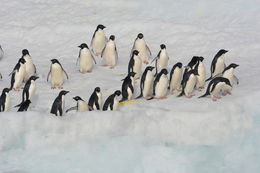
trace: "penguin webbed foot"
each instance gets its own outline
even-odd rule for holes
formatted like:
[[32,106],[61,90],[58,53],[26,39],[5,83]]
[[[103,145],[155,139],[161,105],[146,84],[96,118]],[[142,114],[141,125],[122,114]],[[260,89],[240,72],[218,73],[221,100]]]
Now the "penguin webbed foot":
[[187,97],[185,98],[191,98],[196,95],[194,94],[190,94],[185,96]]

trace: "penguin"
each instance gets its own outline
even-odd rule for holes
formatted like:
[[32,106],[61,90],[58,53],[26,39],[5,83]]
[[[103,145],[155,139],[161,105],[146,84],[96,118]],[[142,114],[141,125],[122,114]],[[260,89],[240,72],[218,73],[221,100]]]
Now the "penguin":
[[177,63],[173,66],[171,70],[170,75],[169,85],[170,93],[174,94],[180,91],[181,91],[181,82],[183,70],[182,68],[182,64],[183,63],[179,62]]
[[17,112],[23,112],[28,110],[30,106],[31,102],[30,100],[25,100],[27,101],[22,102]]
[[230,82],[232,86],[234,83],[239,84],[239,80],[234,74],[234,69],[238,67],[240,65],[238,65],[234,63],[231,64],[225,68],[222,74],[222,77],[227,78]]
[[4,52],[0,44],[0,60],[3,59],[4,55]]
[[189,62],[187,66],[185,66],[185,71],[184,69],[183,77],[181,83],[182,86],[185,78],[184,74],[185,75],[188,74],[186,73],[193,69],[195,69],[195,68],[198,63],[198,61],[199,57],[197,56],[193,56],[190,62]]
[[63,114],[63,113],[65,106],[65,96],[68,92],[69,94],[69,91],[62,90],[56,98],[53,103],[52,106],[50,113],[55,114],[57,116],[62,116]]
[[134,86],[135,80],[134,82],[134,77],[136,73],[134,72],[130,72],[123,80],[122,89],[121,87],[122,99],[118,102],[122,102],[127,100],[131,100],[134,92]]
[[99,24],[96,29],[94,33],[92,38],[91,43],[92,50],[95,56],[100,56],[106,44],[107,40],[106,35],[105,37],[104,29],[107,27],[103,26],[105,25]]
[[225,64],[224,59],[225,61],[224,56],[228,51],[223,49],[219,50],[218,52],[213,59],[211,65],[211,76],[205,81],[208,81],[220,74],[222,74],[223,70],[224,70],[226,65]]
[[81,97],[77,96],[72,98],[77,102],[77,105],[68,109],[67,111],[66,109],[66,113],[70,111],[75,110],[78,112],[83,112],[88,111],[88,105]]
[[134,79],[139,79],[141,74],[142,66],[142,61],[139,55],[139,51],[135,50],[134,50],[128,65],[128,73],[133,72],[135,72],[136,73]]
[[161,49],[156,57],[155,57],[151,63],[155,60],[156,73],[154,74],[156,75],[163,69],[165,69],[163,68],[167,69],[169,57],[167,52],[166,50],[166,46],[163,44],[161,44],[160,47]]
[[101,56],[103,59],[103,63],[104,65],[102,66],[109,66],[111,70],[112,69],[116,66],[118,59],[118,55],[116,46],[115,41],[115,36],[113,35],[111,35],[108,42],[107,43],[102,52]]
[[19,91],[21,87],[21,85],[23,81],[25,73],[25,60],[24,58],[20,58],[18,62],[11,73],[10,72],[9,77],[11,74],[11,85],[10,89],[14,89],[15,91]]
[[153,88],[153,92],[154,98],[161,99],[167,98],[166,97],[168,89],[169,82],[168,80],[168,76],[167,78],[168,73],[167,69],[162,69],[158,74],[156,77],[154,81]]
[[0,112],[7,112],[9,110],[10,106],[11,98],[9,94],[10,89],[8,88],[4,88],[0,97]]
[[117,110],[119,103],[119,96],[121,95],[121,91],[119,90],[116,91],[106,99],[106,100],[103,107],[103,111],[110,110]]
[[144,37],[142,33],[139,33],[137,36],[137,37],[134,42],[131,52],[131,56],[134,50],[138,50],[139,51],[139,55],[141,59],[144,62],[142,63],[148,64],[149,62],[149,60],[151,56],[152,55],[150,50],[144,39]]
[[215,101],[216,101],[216,100],[221,98],[221,97],[217,95],[223,90],[227,91],[230,95],[231,93],[232,86],[230,82],[227,78],[221,77],[216,77],[212,79],[209,83],[207,87],[206,93],[203,95],[198,98],[200,98],[207,97],[205,96],[211,95],[212,100]]
[[187,72],[184,75],[185,78],[183,79],[182,92],[177,96],[180,97],[184,95],[188,98],[192,98],[190,97],[194,96],[192,93],[197,81],[198,72],[197,69],[192,69],[194,70],[191,70]]
[[152,70],[156,67],[149,66],[148,65],[142,75],[140,83],[140,92],[141,92],[139,96],[136,99],[143,97],[146,99],[148,99],[149,96],[152,96],[152,92],[153,86],[154,76],[152,72]]
[[64,75],[66,75],[67,79],[69,79],[68,75],[64,69],[63,68],[59,61],[56,59],[52,59],[51,62],[52,62],[49,73],[48,72],[47,81],[48,83],[50,77],[51,79],[51,86],[52,84],[51,88],[53,89],[59,87],[57,88],[61,89],[64,87],[62,86],[64,82]]
[[92,70],[95,62],[96,65],[96,63],[95,58],[93,56],[86,43],[83,43],[79,46],[78,46],[80,49],[79,54],[76,65],[78,64],[78,60],[79,61],[79,65],[80,67],[79,71],[84,74],[84,73],[88,73],[92,72]]
[[35,81],[40,77],[35,76],[31,76],[27,82],[26,83],[23,89],[22,96],[22,102],[16,106],[14,107],[18,107],[21,106],[22,103],[27,100],[31,100],[35,93],[36,89],[36,85]]
[[28,50],[27,49],[23,49],[22,52],[22,58],[26,59],[25,60],[25,73],[23,81],[26,82],[27,82],[27,81],[31,76],[36,74],[36,69],[35,65],[34,65],[31,57]]
[[100,87],[96,87],[93,92],[89,99],[88,103],[89,109],[90,111],[95,110],[101,110],[102,100],[102,95]]
[[198,63],[196,65],[195,69],[197,69],[198,73],[196,87],[197,90],[202,91],[200,90],[204,89],[206,80],[206,71],[205,67],[203,63],[204,58],[202,57],[198,57]]

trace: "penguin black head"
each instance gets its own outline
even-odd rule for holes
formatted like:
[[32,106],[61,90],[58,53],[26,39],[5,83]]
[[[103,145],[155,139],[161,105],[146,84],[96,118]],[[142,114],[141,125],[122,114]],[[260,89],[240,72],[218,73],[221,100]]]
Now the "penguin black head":
[[229,65],[229,67],[234,68],[234,69],[240,65],[233,63]]
[[78,96],[76,96],[72,98],[76,101],[82,100],[82,98]]
[[27,49],[23,49],[22,51],[22,55],[25,56],[25,55],[29,55],[29,51]]
[[134,53],[132,54],[137,56],[139,53],[139,51],[138,50],[134,50],[133,52]]
[[198,61],[202,61],[201,62],[205,59],[202,57],[198,57]]
[[24,64],[26,62],[24,58],[20,58],[18,62]]
[[228,50],[222,49],[218,51],[220,52],[218,53],[224,54],[228,52]]
[[147,66],[147,69],[151,71],[156,67],[151,66]]
[[97,30],[100,29],[102,30],[107,27],[103,26],[105,25],[100,24],[97,26]]
[[120,96],[121,95],[121,91],[120,90],[116,90],[114,93],[115,95]]
[[179,62],[175,65],[179,68],[183,68],[181,67],[183,66],[181,62]]
[[58,63],[60,62],[56,59],[53,59],[51,60],[52,64]]
[[167,68],[166,70],[165,68],[161,70],[161,73],[167,75],[168,73]]
[[61,91],[60,91],[59,95],[65,95],[70,92],[68,91],[63,90]]
[[162,49],[166,49],[166,48],[165,44],[161,44],[160,47]]
[[109,39],[113,41],[115,40],[115,36],[113,35],[111,35]]
[[140,39],[144,38],[143,37],[143,34],[141,33],[139,33],[137,37]]
[[2,92],[2,93],[6,93],[7,92],[8,94],[11,89],[7,88],[4,88]]
[[101,91],[100,87],[96,87],[94,91],[99,93]]
[[80,46],[77,46],[82,49],[84,48],[87,48],[88,50],[88,47],[86,43],[82,43]]
[[38,79],[40,77],[35,76],[31,76],[29,79],[30,80],[34,80],[34,81]]
[[135,72],[131,72],[128,74],[130,77],[134,77],[136,73]]

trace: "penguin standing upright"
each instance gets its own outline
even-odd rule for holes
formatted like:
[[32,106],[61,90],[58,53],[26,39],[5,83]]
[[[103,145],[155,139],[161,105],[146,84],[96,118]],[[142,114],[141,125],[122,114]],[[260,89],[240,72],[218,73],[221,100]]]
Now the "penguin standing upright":
[[157,76],[156,74],[156,77],[154,81],[153,89],[153,93],[154,97],[158,99],[162,99],[166,98],[169,83],[167,75],[168,73],[167,69],[162,69],[158,74]]
[[198,73],[196,87],[197,90],[202,91],[200,90],[204,89],[205,85],[206,75],[206,71],[205,67],[203,63],[204,58],[203,57],[199,57],[198,59],[198,63],[196,65],[195,69],[197,69]]
[[198,73],[197,69],[192,69],[194,70],[189,70],[191,71],[185,72],[188,74],[184,74],[183,84],[182,87],[182,92],[177,96],[180,97],[184,95],[188,98],[190,98],[195,95],[193,94],[192,93],[195,87],[197,80]]
[[78,46],[80,49],[79,54],[76,65],[77,64],[79,60],[79,64],[80,68],[79,71],[84,74],[84,73],[91,72],[93,68],[95,62],[96,65],[96,63],[95,58],[93,56],[86,43],[83,43],[79,46]]
[[161,49],[158,54],[154,59],[152,62],[155,60],[156,73],[155,75],[157,75],[157,73],[158,73],[163,69],[165,68],[166,70],[167,68],[169,58],[168,54],[166,50],[166,46],[163,44],[161,44],[160,47]]
[[51,84],[52,84],[51,88],[53,89],[59,87],[57,88],[61,89],[64,87],[62,86],[64,82],[64,76],[65,74],[68,80],[68,76],[66,72],[63,68],[59,61],[56,59],[52,59],[51,62],[52,62],[49,73],[48,72],[47,81],[48,83],[50,77],[51,79]]
[[31,76],[27,82],[26,83],[23,89],[22,96],[22,102],[18,105],[14,107],[18,107],[21,106],[22,103],[27,100],[31,100],[34,94],[35,94],[36,89],[36,85],[35,81],[40,77],[35,76]]
[[10,106],[11,99],[9,93],[10,89],[8,88],[4,88],[1,95],[0,100],[0,112],[7,112],[9,110]]
[[152,94],[154,75],[153,76],[152,70],[155,68],[151,66],[147,66],[145,70],[142,75],[140,83],[140,92],[141,92],[139,96],[138,95],[137,99],[143,97],[146,99],[148,99],[149,96],[152,96]]
[[0,60],[3,59],[4,55],[4,52],[0,44]]
[[123,80],[122,89],[121,87],[122,99],[119,101],[122,102],[127,100],[131,100],[134,92],[134,77],[136,73],[135,72],[132,72],[128,73],[127,77],[124,79]]
[[101,109],[102,101],[102,95],[100,87],[96,87],[93,92],[90,98],[89,99],[88,103],[89,109],[90,111],[95,110],[99,110]]
[[218,52],[213,59],[211,65],[211,76],[205,81],[208,81],[220,74],[222,74],[223,71],[226,65],[225,66],[224,55],[229,51],[222,49],[218,51]]
[[62,116],[64,111],[65,105],[65,96],[68,92],[69,94],[69,91],[62,90],[56,98],[53,103],[52,106],[50,113],[55,114],[57,116]]
[[100,24],[99,24],[96,29],[94,33],[92,38],[91,43],[92,50],[95,56],[100,56],[106,44],[107,40],[107,39],[104,32],[104,28],[107,28],[104,25]]
[[149,62],[149,60],[151,56],[151,52],[144,39],[144,37],[142,33],[139,33],[137,36],[137,37],[134,42],[134,44],[132,48],[131,54],[132,56],[132,52],[135,50],[138,50],[139,51],[139,55],[143,62],[143,63],[148,64]]
[[183,77],[181,83],[181,85],[183,85],[185,77],[186,73],[187,75],[189,71],[193,69],[195,69],[195,68],[198,63],[198,61],[199,57],[197,56],[193,56],[191,60],[188,64],[189,65],[185,66],[185,71],[184,69]]
[[31,57],[28,50],[27,49],[23,49],[22,52],[22,58],[26,59],[25,60],[25,73],[23,81],[26,82],[27,82],[27,81],[30,77],[36,73],[36,69],[35,65],[34,65]]
[[103,107],[103,111],[110,110],[117,110],[119,103],[119,96],[121,95],[121,91],[119,90],[116,91],[106,99],[106,100]]
[[230,82],[232,86],[234,82],[237,84],[239,84],[239,80],[234,74],[234,69],[238,67],[240,65],[238,65],[234,63],[231,64],[225,68],[222,74],[222,77],[227,78]]
[[103,65],[105,66],[109,66],[111,70],[112,69],[116,66],[118,59],[118,55],[116,46],[115,41],[115,36],[113,35],[111,35],[108,42],[107,43],[105,47],[102,52],[101,56],[103,59]]
[[10,89],[14,89],[15,91],[19,91],[21,87],[21,85],[23,81],[25,73],[25,60],[24,58],[20,58],[18,62],[11,73],[10,72],[9,76],[12,75],[11,78],[11,85]]
[[183,71],[182,67],[182,63],[179,62],[175,64],[172,68],[170,74],[169,86],[170,92],[171,93],[173,94],[178,92],[181,91],[181,80]]
[[23,112],[28,110],[30,106],[31,102],[30,100],[25,100],[25,101],[21,103],[19,108],[18,111],[19,112]]
[[68,109],[67,111],[66,109],[66,113],[70,111],[75,110],[78,112],[83,112],[88,111],[88,105],[81,97],[77,96],[72,98],[77,102],[77,105]]
[[131,58],[128,65],[128,73],[133,72],[135,72],[135,77],[133,78],[138,79],[139,79],[141,74],[142,66],[142,61],[139,55],[139,52],[136,50],[134,50],[132,54]]

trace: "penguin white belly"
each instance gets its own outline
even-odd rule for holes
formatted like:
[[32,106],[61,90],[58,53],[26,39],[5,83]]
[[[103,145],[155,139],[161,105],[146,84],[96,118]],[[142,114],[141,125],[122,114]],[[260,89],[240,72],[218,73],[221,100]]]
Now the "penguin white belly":
[[134,77],[134,79],[136,79],[140,78],[142,66],[142,62],[140,58],[141,57],[137,57],[133,60],[135,61],[133,69],[133,73],[134,71],[136,73]]
[[83,112],[88,111],[88,105],[84,102],[80,100],[79,102],[78,100],[78,110],[77,111],[79,112]]
[[22,64],[20,68],[18,72],[17,70],[15,73],[15,81],[13,87],[13,88],[20,87],[23,81],[25,73],[25,66],[23,65]]
[[142,61],[148,61],[149,57],[149,55],[146,45],[145,41],[142,39],[140,40],[136,40],[135,45],[135,50],[138,50],[139,51],[139,55]]
[[64,76],[62,68],[57,64],[53,64],[52,66],[51,73],[51,80],[52,86],[59,86],[63,84]]
[[194,88],[196,84],[197,78],[196,80],[196,76],[192,75],[191,75],[187,82],[186,87],[185,85],[184,92],[186,96],[188,96],[192,93]]
[[35,70],[35,68],[31,58],[27,56],[24,57],[24,58],[26,62],[25,64],[25,68],[26,70],[24,79],[25,83],[33,74],[34,76]]
[[220,58],[219,58],[216,64],[214,74],[213,72],[212,77],[214,77],[219,74],[223,72],[225,64],[224,63],[224,59]]
[[167,53],[164,51],[162,51],[159,60],[158,58],[157,67],[158,74],[162,69],[167,68],[168,62],[168,58],[169,60]]
[[160,79],[156,86],[155,91],[155,97],[158,98],[165,97],[167,94],[168,80],[167,76],[163,75]]
[[11,101],[9,93],[6,93],[5,107],[5,110],[2,112],[7,112],[9,110]]
[[92,56],[89,50],[82,49],[80,55],[79,66],[80,64],[80,72],[92,71],[90,70],[92,70],[94,62],[93,64],[93,61]]
[[117,62],[116,57],[115,47],[113,43],[108,43],[106,46],[106,48],[104,54],[104,64],[108,65],[109,66],[115,66]]
[[29,90],[29,100],[31,100],[34,95],[36,90],[36,86],[35,81],[32,80],[31,83]]
[[230,81],[231,85],[233,85],[234,79],[233,69],[232,71],[231,69],[225,72],[224,73],[222,77],[226,78]]
[[106,42],[106,38],[103,31],[99,31],[99,29],[95,34],[94,38],[93,39],[92,47],[95,54],[98,55],[96,54],[101,54],[102,51],[105,46]]
[[206,72],[204,64],[200,63],[198,68],[198,72],[199,76],[197,76],[197,82],[196,87],[197,89],[201,87],[204,87],[205,85],[206,76]]
[[[117,96],[116,95],[114,99],[113,110],[117,110],[119,104],[119,100]],[[109,108],[110,110],[110,107]]]
[[131,100],[133,93],[129,87],[127,88],[128,98],[127,96],[128,100]]
[[222,82],[218,82],[220,83],[217,83],[214,89],[211,93],[212,98],[213,97],[218,95],[225,84]]
[[101,110],[102,102],[102,95],[100,91],[98,94],[97,92],[98,99],[98,103]]
[[171,82],[170,85],[170,91],[174,91],[175,90],[180,89],[180,85],[182,76],[182,70],[178,68],[178,69],[176,68],[173,75],[172,76]]
[[143,93],[143,97],[145,97],[145,98],[151,95],[152,93],[152,89],[153,79],[154,79],[153,75],[151,71],[148,71],[147,74],[144,84]]

